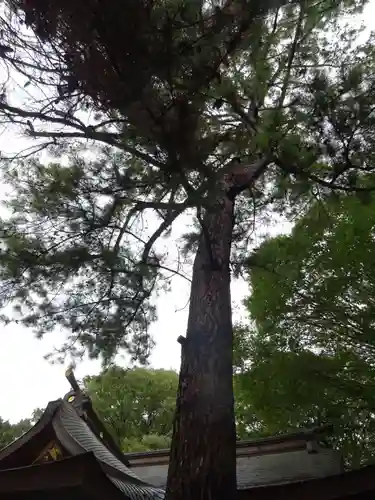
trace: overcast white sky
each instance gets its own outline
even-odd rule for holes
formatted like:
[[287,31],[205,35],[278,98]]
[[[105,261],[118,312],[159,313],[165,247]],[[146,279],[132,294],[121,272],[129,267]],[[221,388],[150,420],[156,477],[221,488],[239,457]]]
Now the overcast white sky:
[[[44,407],[50,401],[63,396],[69,388],[64,375],[65,367],[60,365],[52,365],[44,359],[44,355],[52,350],[54,346],[59,346],[64,338],[64,333],[58,333],[48,335],[42,340],[35,339],[32,331],[17,325],[10,325],[6,327],[0,325],[0,416],[13,422],[29,416],[36,407]],[[173,281],[172,292],[160,298],[158,302],[158,312],[159,320],[152,326],[152,333],[157,344],[152,356],[152,366],[159,368],[169,368],[178,369],[180,362],[180,347],[176,340],[178,336],[185,333],[187,317],[187,304],[189,296],[189,283],[177,277]],[[243,315],[243,310],[240,306],[243,298],[248,292],[247,284],[237,281],[232,284],[232,293],[235,311],[235,316]],[[100,362],[86,360],[77,365],[76,372],[78,378],[97,373],[100,369]],[[375,29],[375,0],[372,0],[365,13],[364,17],[369,29]],[[0,151],[14,151],[14,147],[10,146],[15,138],[10,134],[3,134],[0,139]],[[275,228],[270,228],[272,233],[278,233],[286,230],[288,225],[280,224]],[[4,199],[6,195],[4,188],[0,184],[0,199]],[[126,362],[120,356],[118,360],[119,364]]]

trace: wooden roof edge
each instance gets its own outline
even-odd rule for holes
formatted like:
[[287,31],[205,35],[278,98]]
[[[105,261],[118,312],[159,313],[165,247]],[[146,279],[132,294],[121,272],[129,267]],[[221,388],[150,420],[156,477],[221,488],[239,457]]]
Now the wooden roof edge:
[[[31,440],[36,439],[46,430],[48,426],[52,426],[53,431],[61,445],[69,451],[73,456],[84,453],[90,453],[87,449],[83,448],[71,438],[70,434],[65,428],[63,423],[60,419],[58,410],[65,405],[72,405],[63,399],[59,399],[54,401],[49,402],[38,421],[25,433],[0,450],[0,471],[9,468],[8,460],[14,453],[18,453],[24,446],[31,442]],[[111,454],[121,461],[125,466],[129,467],[129,462],[120,450],[120,448],[115,446],[114,440],[112,441],[108,439],[108,432],[99,418],[91,407],[86,418],[86,415],[81,416],[75,411],[76,417],[85,421],[93,435],[101,441]],[[103,431],[103,437],[99,435]],[[4,460],[5,464],[1,467]]]
[[[60,410],[64,411],[64,405],[70,404],[63,400],[61,406],[55,414],[55,418],[53,418],[52,423],[53,429],[56,437],[61,446],[72,456],[78,456],[86,454],[91,452],[82,446],[74,439],[66,428],[61,418]],[[81,418],[75,411],[76,419]]]
[[[74,414],[77,419],[82,419],[87,425],[94,436],[106,447],[108,451],[124,465],[127,467],[131,466],[129,462],[115,442],[93,409],[91,403],[88,409],[80,415],[74,406],[73,406],[64,399],[61,402],[62,406],[68,405],[74,409]],[[67,449],[73,454],[81,453],[88,451],[80,445],[77,441],[72,438],[69,431],[66,430],[64,424],[60,419],[58,412],[53,422],[53,426],[59,441]]]
[[[101,500],[103,496],[116,500],[130,500],[127,495],[120,491],[110,479],[100,465],[92,452],[88,452],[83,454],[47,463],[16,468],[0,471],[0,498],[22,494],[22,498],[28,498],[30,494],[43,492],[54,495],[57,492],[64,492],[78,491],[83,493],[84,498]],[[43,473],[40,472],[43,467]]]
[[[333,430],[333,426],[330,424],[320,426],[309,429],[302,429],[291,433],[287,433],[274,436],[270,436],[246,440],[237,441],[236,446],[237,449],[256,447],[259,447],[263,445],[277,444],[281,444],[285,442],[300,441],[307,443],[308,441],[317,440],[322,436],[328,434]],[[128,461],[137,459],[169,456],[170,450],[168,449],[162,449],[158,450],[124,453],[124,455]]]
[[14,467],[7,469],[0,470],[0,477],[4,477],[8,473],[12,473],[16,474],[18,470],[19,471],[35,471],[41,468],[45,469],[45,467],[51,468],[64,467],[77,467],[82,465],[83,463],[85,467],[90,466],[96,466],[98,470],[102,470],[100,464],[96,458],[94,452],[86,452],[75,456],[71,456],[62,458],[60,460],[56,460],[45,462],[29,464],[21,467]]
[[278,498],[283,498],[313,500],[317,498],[322,499],[337,499],[368,491],[375,491],[375,464],[371,464],[364,467],[345,471],[327,476],[275,484],[269,484],[259,485],[238,490],[242,498],[257,498],[261,499]]
[[303,441],[307,442],[313,440],[317,440],[324,435],[326,435],[333,431],[333,424],[326,424],[321,426],[298,430],[294,432],[281,434],[279,435],[239,441],[237,443],[237,448],[256,446],[264,444],[276,444],[284,442],[295,441]]
[[[80,485],[89,478],[100,475],[106,476],[92,452],[83,454],[47,463],[30,465],[22,467],[7,469],[0,471],[0,494],[4,494],[8,492],[12,492],[32,490],[33,488],[46,490],[64,487],[75,487]],[[40,472],[43,467],[43,473]]]
[[91,430],[103,443],[114,456],[122,463],[127,467],[129,467],[130,463],[128,459],[117,444],[112,436],[96,413],[94,409],[90,399],[90,406],[86,414],[86,422]]
[[34,426],[18,438],[17,438],[0,451],[0,468],[1,466],[1,461],[22,447],[26,443],[31,440],[34,436],[38,435],[51,421],[57,410],[62,402],[62,400],[60,399],[48,403],[48,405],[39,419],[34,425]]
[[[65,375],[72,388],[72,391],[75,395],[85,396],[85,402],[86,408],[82,405],[80,414],[80,418],[83,418],[93,433],[122,464],[129,468],[130,464],[122,451],[93,408],[91,397],[84,391],[80,387],[74,374],[75,364],[73,363],[66,370]],[[66,394],[63,401],[68,401]],[[74,403],[72,407],[75,407]]]

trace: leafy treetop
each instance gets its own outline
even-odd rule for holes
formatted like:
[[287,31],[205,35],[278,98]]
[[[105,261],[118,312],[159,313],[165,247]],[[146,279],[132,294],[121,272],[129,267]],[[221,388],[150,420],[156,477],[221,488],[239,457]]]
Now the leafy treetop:
[[372,252],[375,224],[373,195],[365,200],[353,195],[332,196],[324,203],[317,201],[296,224],[290,235],[269,239],[250,257],[248,264],[253,292],[246,303],[255,325],[250,336],[252,368],[241,375],[237,383],[249,409],[270,433],[281,432],[302,425],[315,425],[329,422],[334,424],[333,445],[343,451],[348,465],[356,466],[371,462],[375,443],[374,398],[374,366],[375,340],[373,332],[375,273]]
[[[157,244],[183,213],[194,214],[197,231],[205,233],[207,221],[220,204],[220,192],[236,202],[233,260],[234,270],[239,271],[256,221],[264,208],[299,208],[319,192],[337,188],[365,192],[374,189],[367,174],[373,170],[373,84],[374,44],[354,45],[359,31],[343,28],[340,16],[362,11],[365,1],[304,1],[280,7],[277,3],[231,0],[217,5],[201,2],[130,1],[125,10],[123,2],[7,0],[8,14],[1,19],[3,38],[1,60],[25,85],[26,100],[21,106],[4,81],[0,104],[3,122],[20,127],[35,143],[32,153],[48,146],[52,161],[20,153],[4,166],[4,179],[14,189],[7,206],[9,213],[1,223],[3,245],[0,251],[0,305],[14,304],[20,321],[36,328],[39,336],[59,325],[72,334],[62,350],[78,355],[86,348],[92,357],[103,356],[106,362],[122,347],[135,358],[145,362],[152,346],[146,327],[156,317],[152,299],[171,271],[166,253],[158,252]],[[186,248],[194,250],[198,236],[192,235]],[[262,175],[258,189],[252,183]],[[182,275],[180,264],[171,267]]]

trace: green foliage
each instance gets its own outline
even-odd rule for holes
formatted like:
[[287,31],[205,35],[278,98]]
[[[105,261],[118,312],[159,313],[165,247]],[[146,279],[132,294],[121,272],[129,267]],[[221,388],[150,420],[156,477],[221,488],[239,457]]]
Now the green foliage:
[[348,463],[355,466],[371,461],[375,446],[374,392],[375,340],[373,324],[374,312],[375,269],[372,252],[375,224],[375,200],[371,197],[366,204],[353,195],[330,196],[325,203],[316,202],[304,217],[298,221],[290,235],[269,239],[247,261],[253,291],[247,303],[251,315],[257,326],[252,332],[251,339],[253,348],[251,369],[242,375],[238,382],[244,397],[252,411],[269,433],[281,432],[300,426],[330,422],[334,424],[334,435],[330,443],[344,451]]
[[[70,336],[60,352],[80,355],[85,350],[108,363],[120,348],[129,351],[133,358],[145,362],[153,344],[146,328],[156,317],[153,301],[155,294],[169,285],[170,267],[167,252],[159,251],[158,240],[168,234],[181,213],[194,213],[199,233],[205,216],[217,206],[217,197],[230,177],[236,159],[246,166],[263,159],[266,169],[255,190],[245,167],[231,194],[237,197],[233,239],[234,270],[239,274],[256,224],[262,222],[270,207],[288,214],[310,204],[317,190],[371,190],[374,147],[373,87],[374,47],[372,34],[363,46],[355,43],[362,30],[343,25],[343,20],[362,10],[365,0],[311,1],[290,4],[228,1],[219,6],[197,2],[131,2],[125,16],[123,3],[113,0],[101,4],[99,15],[89,2],[54,1],[45,6],[33,0],[24,5],[8,0],[13,15],[1,25],[5,45],[15,48],[5,61],[47,96],[47,103],[32,95],[30,84],[23,109],[11,104],[13,97],[5,85],[0,107],[3,122],[20,124],[30,137],[46,142],[53,159],[45,166],[37,156],[4,162],[4,179],[13,189],[6,206],[8,213],[1,222],[0,277],[0,308],[13,303],[16,314],[4,314],[4,321],[16,318],[42,335],[60,325]],[[190,235],[188,248],[194,252],[196,237]],[[34,32],[35,38],[25,34],[24,23]]]
[[296,225],[291,236],[283,236],[267,241],[250,259],[250,270],[253,292],[249,305],[252,317],[261,324],[263,331],[282,332],[281,343],[294,349],[304,348],[304,341],[314,336],[315,346],[327,353],[335,353],[339,345],[343,349],[350,349],[366,360],[372,360],[374,344],[372,319],[374,315],[373,297],[375,269],[372,257],[373,233],[375,225],[374,202],[365,205],[355,196],[332,197],[325,203],[316,203]]
[[[166,449],[170,447],[178,381],[178,374],[172,371],[141,368],[125,369],[115,365],[107,370],[103,370],[99,375],[86,377],[84,381],[84,386],[92,400],[95,411],[124,453]],[[237,333],[234,353],[236,374],[234,379],[236,398],[237,438],[259,437],[265,433],[255,417],[251,423],[251,412],[249,408],[249,397],[247,387],[243,387],[242,373],[246,373],[248,359],[250,354],[247,332],[244,328],[241,333]],[[22,420],[14,425],[0,419],[0,449],[19,437],[36,423],[42,415],[44,410],[38,408],[33,411],[31,418]]]
[[[172,423],[175,407],[178,378],[177,372],[172,371],[137,368],[126,370],[115,365],[96,376],[88,377],[84,380],[85,388],[92,399],[95,411],[124,452],[146,451],[169,448],[172,434]],[[22,420],[15,424],[0,419],[0,449],[4,447],[30,429],[39,419],[43,413],[42,409],[38,408],[33,411],[32,418]]]
[[[169,448],[172,431],[172,425],[175,408],[178,377],[175,371],[157,370],[149,368],[136,368],[129,370],[114,366],[99,375],[85,378],[85,386],[93,401],[94,409],[124,452],[141,451]],[[263,434],[257,418],[250,424],[249,400],[246,390],[243,390],[241,374],[246,373],[250,352],[250,344],[246,335],[248,331],[244,329],[236,333],[236,340],[234,349],[235,367],[235,375],[234,379],[237,432],[237,438],[257,437]]]
[[38,408],[33,411],[31,418],[27,418],[21,420],[15,424],[12,424],[8,421],[3,420],[0,416],[0,449],[1,449],[9,444],[29,430],[39,419],[43,415],[44,410]]
[[252,353],[252,344],[248,334],[248,329],[244,328],[240,325],[235,325],[234,333],[233,346],[233,366],[234,374],[240,373],[244,371],[248,367],[248,363]]
[[88,377],[85,381],[85,385],[92,399],[94,407],[103,422],[124,451],[138,451],[168,447],[172,431],[172,424],[175,407],[178,378],[177,374],[173,371],[138,368],[127,370],[115,366],[95,377]]
[[141,437],[126,438],[122,440],[121,446],[124,453],[135,452],[158,450],[169,449],[171,444],[171,435],[148,434]]
[[4,421],[0,416],[0,450],[9,444],[29,430],[31,428],[32,424],[31,420],[27,419],[22,420],[15,424],[10,424],[9,421]]
[[[92,357],[98,357],[99,351],[107,361],[116,348],[127,348],[134,358],[143,361],[147,358],[152,343],[147,334],[147,323],[155,317],[154,309],[149,302],[149,297],[155,286],[156,267],[146,266],[140,262],[137,253],[139,249],[128,241],[132,234],[130,229],[121,232],[121,247],[115,230],[123,224],[124,211],[128,206],[127,200],[117,199],[110,201],[106,193],[111,193],[116,171],[103,169],[103,163],[108,157],[99,155],[96,161],[83,163],[79,161],[70,167],[62,168],[55,164],[44,166],[35,161],[9,168],[7,180],[17,187],[18,196],[8,204],[14,215],[11,221],[3,223],[3,240],[6,246],[1,252],[2,305],[6,304],[11,296],[17,314],[27,326],[38,326],[39,335],[53,328],[56,323],[71,332],[69,343],[62,348],[62,353],[68,347],[78,354],[77,343],[86,347]],[[118,338],[115,333],[120,327],[132,323],[132,336]],[[112,167],[118,161],[120,171],[125,158],[111,154]]]

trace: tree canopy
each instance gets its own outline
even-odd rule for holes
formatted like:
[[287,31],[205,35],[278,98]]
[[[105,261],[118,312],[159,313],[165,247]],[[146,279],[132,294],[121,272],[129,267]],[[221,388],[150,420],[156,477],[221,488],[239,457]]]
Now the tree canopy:
[[[157,240],[167,233],[181,214],[194,209],[198,234],[207,209],[213,202],[222,176],[240,162],[244,185],[238,177],[231,193],[244,192],[236,204],[233,265],[237,272],[256,221],[251,216],[267,204],[280,210],[311,197],[311,189],[369,189],[366,173],[372,170],[372,88],[373,42],[355,46],[357,30],[343,28],[341,16],[360,11],[365,2],[304,2],[279,9],[264,18],[259,15],[269,4],[249,3],[246,17],[237,15],[243,4],[229,1],[221,8],[203,8],[199,2],[144,3],[135,1],[130,13],[121,15],[122,3],[115,0],[101,4],[99,12],[87,2],[8,1],[13,13],[1,18],[4,41],[1,61],[26,88],[15,94],[4,80],[0,110],[3,121],[33,139],[32,148],[3,163],[3,178],[14,190],[6,204],[11,215],[2,221],[3,248],[1,252],[1,304],[13,303],[23,324],[35,327],[40,335],[59,325],[72,334],[62,350],[78,351],[82,345],[94,357],[101,355],[108,359],[122,347],[144,361],[153,343],[147,334],[147,324],[156,317],[151,296],[168,282],[170,265],[178,273],[182,263],[168,262],[168,254],[158,251]],[[257,190],[243,191],[268,165],[264,180]],[[186,248],[194,250],[199,237],[195,233],[187,239]],[[48,146],[48,162],[33,153]],[[143,213],[149,214],[145,227]]]
[[[84,350],[108,363],[119,349],[126,349],[133,358],[145,363],[152,344],[147,328],[156,315],[154,296],[167,285],[171,271],[190,279],[181,268],[181,252],[194,255],[187,335],[181,339],[182,358],[167,487],[167,500],[233,498],[236,489],[235,430],[232,377],[233,367],[233,336],[230,285],[231,271],[240,272],[256,225],[272,208],[287,214],[305,209],[315,197],[325,197],[331,190],[356,191],[364,197],[373,190],[374,127],[373,100],[374,45],[372,33],[367,41],[359,43],[360,30],[345,25],[345,19],[361,11],[366,0],[303,0],[291,3],[226,0],[222,2],[131,0],[125,4],[121,1],[7,0],[0,27],[2,34],[0,58],[11,78],[4,81],[0,101],[1,122],[23,132],[34,141],[34,148],[4,160],[4,179],[12,188],[7,204],[8,213],[1,223],[3,245],[0,250],[0,296],[5,322],[13,318],[5,306],[13,304],[18,321],[35,328],[39,336],[61,325],[69,337],[61,351],[79,355]],[[177,266],[161,248],[160,237],[169,235],[183,214],[192,216],[196,227],[178,248]],[[10,89],[15,78],[24,87],[16,94]],[[47,147],[48,157],[35,154]]]
[[33,422],[29,419],[24,419],[15,424],[11,424],[9,421],[3,420],[0,416],[0,450],[12,442],[26,432],[31,426]]
[[372,251],[375,227],[375,199],[371,196],[364,200],[352,195],[330,197],[325,203],[316,202],[304,217],[297,222],[290,235],[273,238],[265,242],[249,259],[249,270],[252,292],[247,303],[255,327],[251,334],[253,366],[242,380],[242,390],[246,392],[245,399],[270,433],[282,431],[300,425],[334,423],[333,444],[343,451],[348,462],[354,466],[371,461],[375,444],[374,354],[375,340],[373,332],[375,273]]
[[85,378],[85,386],[92,399],[94,407],[99,416],[117,441],[123,451],[137,451],[166,448],[170,447],[170,441],[172,433],[172,425],[176,402],[176,394],[178,382],[177,372],[172,371],[137,368],[129,370],[114,366],[99,376]]
[[[172,432],[172,424],[176,401],[176,390],[178,382],[178,376],[176,372],[172,371],[141,368],[125,369],[114,365],[108,370],[102,371],[99,375],[86,377],[83,382],[83,387],[90,397],[95,411],[124,453],[135,451],[145,451],[168,448],[170,444]],[[0,418],[0,449],[4,447],[27,431],[36,423],[43,413],[42,409],[38,408],[33,411],[31,418],[25,418],[14,424]]]
[[[148,451],[158,449],[165,449],[170,447],[173,419],[176,403],[176,391],[178,383],[178,374],[174,371],[137,367],[129,370],[113,364],[110,369],[104,370],[98,375],[85,377],[83,381],[83,387],[90,397],[92,401],[94,409],[123,452]],[[31,418],[24,419],[12,425],[8,421],[0,420],[0,449],[19,437],[30,428],[43,415],[43,410],[38,408],[33,413]],[[238,411],[238,438],[254,435],[254,430],[249,428],[250,424],[248,415],[243,420],[241,411]],[[246,361],[243,349],[239,349],[235,354],[238,364],[241,368]],[[245,400],[238,389],[235,397],[240,403]],[[242,346],[248,341],[243,337],[236,343]],[[235,371],[238,375],[239,368]]]

